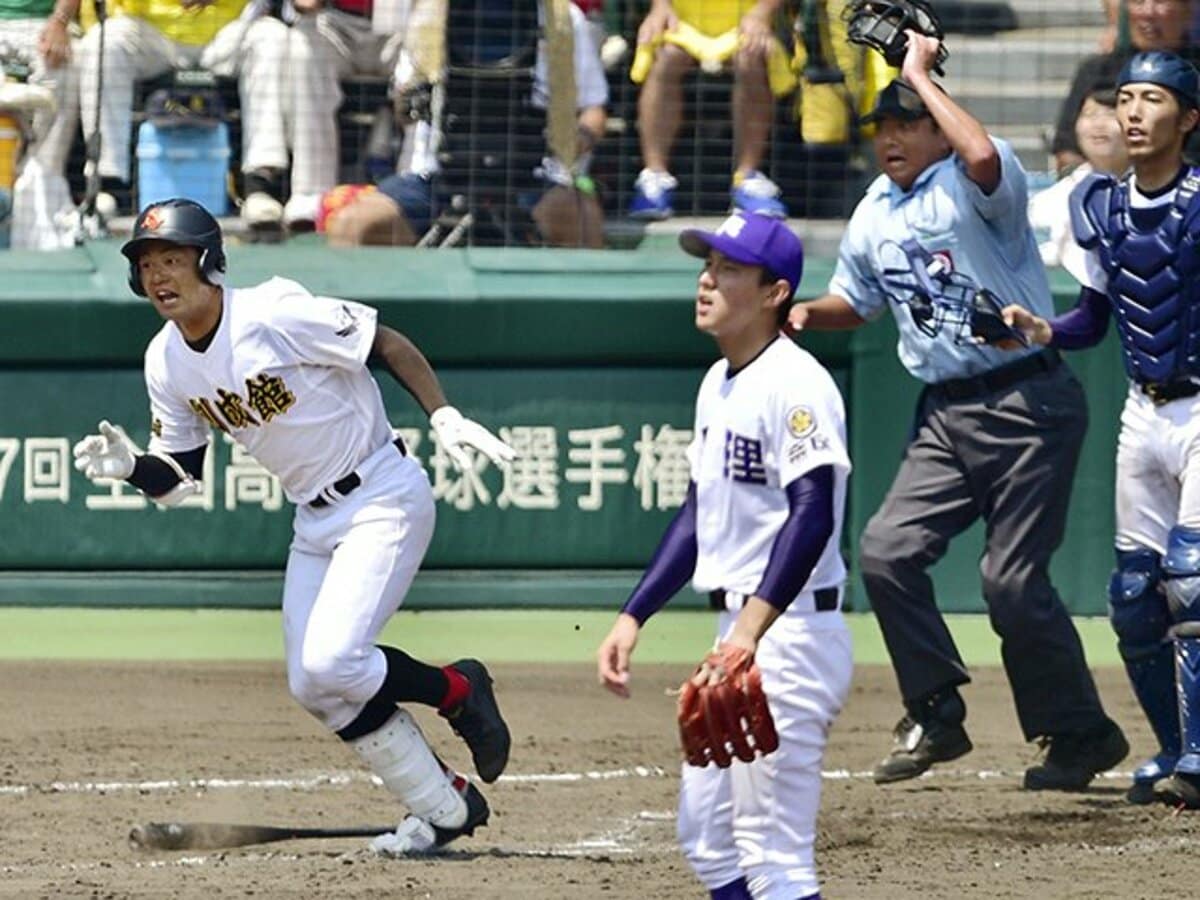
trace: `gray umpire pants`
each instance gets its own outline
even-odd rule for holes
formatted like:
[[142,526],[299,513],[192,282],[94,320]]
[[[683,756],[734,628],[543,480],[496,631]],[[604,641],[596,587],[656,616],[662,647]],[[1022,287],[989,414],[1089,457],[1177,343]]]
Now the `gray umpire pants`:
[[863,580],[891,657],[905,704],[971,680],[936,604],[929,568],[945,554],[950,540],[981,517],[986,524],[986,541],[980,564],[983,593],[992,627],[1001,639],[1002,657],[1025,739],[1095,728],[1104,714],[1077,632],[1049,577],[1048,566],[1063,537],[1072,482],[1088,418],[1082,387],[1052,350],[1021,366],[998,369],[982,377],[930,386],[924,394],[915,433],[882,508],[871,518],[860,541],[860,561]]

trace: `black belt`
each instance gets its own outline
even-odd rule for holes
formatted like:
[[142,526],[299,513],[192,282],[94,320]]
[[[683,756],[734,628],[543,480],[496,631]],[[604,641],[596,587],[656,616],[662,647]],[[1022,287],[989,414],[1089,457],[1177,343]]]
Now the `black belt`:
[[1027,356],[1013,363],[970,377],[948,380],[929,385],[928,390],[932,395],[952,400],[965,400],[980,397],[1006,389],[1028,378],[1041,373],[1054,371],[1061,363],[1061,357],[1056,349],[1046,349]]
[[1163,382],[1138,383],[1138,387],[1157,407],[1177,399],[1195,396],[1200,393],[1200,384],[1187,378]]
[[[362,484],[362,480],[356,471],[331,484],[330,489],[340,495],[344,496],[356,490]],[[307,504],[312,508],[323,508],[329,505],[330,501],[319,495]],[[397,437],[392,443],[398,450],[402,456],[408,455],[402,438]]]
[[[837,609],[839,592],[837,588],[826,588],[813,591],[815,609],[819,612],[824,611],[833,611]],[[722,589],[709,592],[709,602],[712,609],[718,611],[727,611],[726,596],[728,592]]]

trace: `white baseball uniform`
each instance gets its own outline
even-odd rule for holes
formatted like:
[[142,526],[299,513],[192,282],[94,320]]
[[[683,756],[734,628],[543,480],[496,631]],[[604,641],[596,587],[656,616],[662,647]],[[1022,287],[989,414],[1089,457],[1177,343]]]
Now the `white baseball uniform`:
[[[167,322],[146,348],[145,373],[152,414],[151,453],[185,452],[206,445],[210,427],[220,427],[279,480],[288,498],[297,504],[284,588],[283,613],[289,685],[295,698],[334,732],[348,725],[381,687],[388,667],[374,639],[405,597],[432,536],[435,516],[431,487],[421,466],[395,446],[379,389],[366,364],[376,333],[376,311],[355,302],[313,296],[297,283],[276,278],[250,289],[224,289],[222,318],[210,345],[201,352],[189,346],[174,323]],[[354,472],[362,484],[344,495],[329,487]],[[326,505],[309,505],[320,496]]]
[[747,764],[735,760],[729,769],[684,765],[678,826],[680,843],[702,882],[711,890],[745,877],[754,898],[797,900],[819,891],[813,848],[821,787],[821,764],[829,729],[848,697],[852,671],[851,639],[840,608],[817,611],[816,592],[841,594],[847,574],[839,547],[850,462],[846,448],[844,407],[832,376],[807,352],[781,336],[742,369],[732,373],[724,359],[711,366],[701,385],[696,405],[695,436],[687,452],[697,497],[696,528],[698,555],[692,586],[699,592],[726,591],[727,611],[720,615],[718,641],[729,633],[741,603],[757,589],[766,570],[773,543],[789,512],[786,485],[809,472],[828,465],[834,468],[834,530],[806,585],[761,639],[756,657],[781,743],[778,751]]

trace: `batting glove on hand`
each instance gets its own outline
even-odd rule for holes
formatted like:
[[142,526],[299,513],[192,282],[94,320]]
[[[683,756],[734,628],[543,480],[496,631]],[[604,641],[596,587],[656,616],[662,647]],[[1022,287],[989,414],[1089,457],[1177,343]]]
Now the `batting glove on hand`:
[[74,467],[91,480],[106,479],[126,479],[133,474],[136,458],[141,452],[120,427],[114,425],[103,419],[98,425],[100,434],[88,435],[73,447]]
[[451,406],[444,406],[434,411],[430,418],[430,423],[441,446],[459,471],[466,471],[472,467],[470,455],[466,452],[465,447],[472,447],[483,453],[495,466],[500,467],[512,461],[516,455],[516,451],[481,425],[462,416],[458,410]]

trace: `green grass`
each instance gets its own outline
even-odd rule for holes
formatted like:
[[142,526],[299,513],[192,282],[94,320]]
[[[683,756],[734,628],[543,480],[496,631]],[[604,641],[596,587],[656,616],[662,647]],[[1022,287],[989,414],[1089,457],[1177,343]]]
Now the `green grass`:
[[[200,610],[134,610],[0,607],[0,660],[39,659],[96,660],[279,660],[282,656],[280,614],[274,611]],[[388,623],[382,641],[400,646],[416,656],[435,660],[474,655],[493,662],[588,662],[613,621],[612,611],[485,611],[401,612]],[[710,612],[666,611],[653,618],[643,631],[634,662],[692,663],[712,643],[714,620]],[[946,617],[965,661],[972,666],[999,665],[999,643],[983,615],[959,615]],[[1107,619],[1080,618],[1075,620],[1092,666],[1120,663]],[[868,614],[848,614],[858,664],[886,664],[887,655],[874,618]]]

